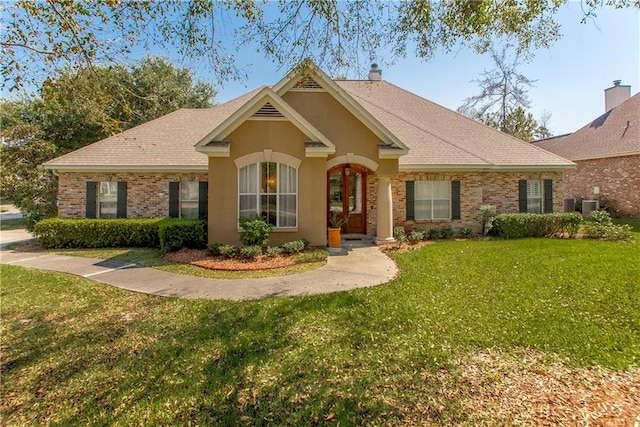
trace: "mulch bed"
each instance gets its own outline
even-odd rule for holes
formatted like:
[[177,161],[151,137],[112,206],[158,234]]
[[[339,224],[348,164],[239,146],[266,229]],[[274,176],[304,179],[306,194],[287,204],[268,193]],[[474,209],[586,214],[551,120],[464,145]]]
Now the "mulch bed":
[[163,260],[170,262],[185,263],[195,265],[199,267],[215,270],[238,271],[248,271],[283,268],[292,266],[296,264],[293,256],[284,255],[272,256],[262,255],[253,260],[249,260],[233,258],[233,259],[210,255],[206,250],[184,248],[178,251],[169,253],[164,256]]

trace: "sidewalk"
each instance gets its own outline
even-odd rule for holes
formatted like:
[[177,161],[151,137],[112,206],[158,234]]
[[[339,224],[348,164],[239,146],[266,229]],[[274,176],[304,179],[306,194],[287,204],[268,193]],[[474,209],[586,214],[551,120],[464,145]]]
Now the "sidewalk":
[[329,293],[379,285],[387,282],[394,278],[398,271],[396,264],[375,246],[367,242],[347,242],[341,251],[332,253],[324,267],[299,274],[269,278],[233,280],[209,279],[175,274],[151,268],[114,261],[8,250],[1,250],[0,255],[0,263],[69,273],[125,289],[158,296],[234,300],[256,299],[275,296],[294,296]]

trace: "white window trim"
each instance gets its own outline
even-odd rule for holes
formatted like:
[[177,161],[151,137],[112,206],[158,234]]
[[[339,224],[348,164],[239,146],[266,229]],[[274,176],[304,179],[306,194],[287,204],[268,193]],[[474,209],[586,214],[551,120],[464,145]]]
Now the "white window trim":
[[[189,218],[192,219],[198,219],[199,214],[198,209],[199,211],[199,201],[200,197],[199,190],[199,181],[180,181],[178,188],[178,204],[179,218],[184,218],[183,213],[183,202],[196,202],[196,218]],[[195,200],[184,200],[182,196],[182,186],[186,184],[195,184],[197,191],[197,195]]]
[[[414,187],[420,183],[439,183],[446,182],[448,189],[448,198],[440,198],[422,199],[418,199],[415,195],[415,188],[414,191],[414,221],[436,221],[451,220],[452,212],[451,181],[439,180],[430,180],[428,181],[414,181]],[[442,201],[444,200],[448,201],[448,217],[434,217],[433,201]],[[419,217],[418,209],[415,207],[417,200],[424,201],[431,201],[431,218],[427,218]]]
[[[268,193],[268,195],[272,195],[276,197],[276,222],[278,222],[280,214],[278,199],[280,196],[293,195],[296,197],[295,210],[295,226],[273,226],[273,232],[292,231],[297,231],[299,220],[298,214],[299,210],[299,174],[298,167],[288,162],[280,162],[276,161],[270,156],[271,160],[260,160],[248,163],[246,162],[247,158],[252,159],[258,158],[258,156],[252,155],[246,155],[243,161],[236,160],[236,164],[242,164],[243,166],[237,168],[237,178],[238,182],[237,191],[237,230],[242,231],[240,224],[240,200],[241,196],[255,196],[257,209],[255,213],[259,215],[260,199],[264,194],[260,192],[261,185],[260,184],[261,174],[260,172],[262,163],[276,163],[276,169],[280,175],[280,165],[284,164],[294,169],[296,173],[295,182],[296,180],[296,193],[281,193],[277,191],[274,193]],[[242,168],[252,165],[256,163],[258,171],[256,174],[256,183],[257,193],[240,193],[240,173]],[[284,154],[284,160],[295,159],[291,156]],[[263,153],[255,153],[261,155]]]
[[[527,213],[540,213],[544,213],[544,204],[545,200],[544,195],[544,184],[543,180],[534,179],[536,180],[527,180]],[[537,183],[539,191],[539,197],[530,197],[529,193],[530,189],[530,183],[534,183],[533,182]],[[539,200],[539,204],[540,210],[535,212],[532,212],[531,209],[532,204],[531,201],[534,200]]]
[[[118,183],[114,181],[99,181],[98,186],[96,198],[96,218],[118,218]],[[115,185],[115,201],[105,200],[102,199],[102,193],[101,189],[103,184],[108,184],[109,189],[113,183]],[[106,217],[102,215],[102,203],[115,203],[115,216],[106,216]],[[111,193],[111,190],[108,191]]]

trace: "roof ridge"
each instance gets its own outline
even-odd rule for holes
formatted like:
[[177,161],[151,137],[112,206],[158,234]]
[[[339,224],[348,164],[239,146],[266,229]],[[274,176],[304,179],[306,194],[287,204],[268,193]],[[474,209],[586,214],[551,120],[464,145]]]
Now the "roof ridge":
[[[494,132],[497,132],[519,143],[527,145],[544,152],[549,153],[558,158],[564,160],[568,160],[563,157],[556,154],[548,152],[548,151],[529,142],[519,139],[514,136],[496,129],[484,123],[478,121],[466,116],[465,115],[422,97],[392,83],[388,82],[387,83],[405,92],[414,97],[420,98],[422,100],[444,109],[464,119],[485,127]],[[483,160],[486,160],[453,143],[450,143],[450,144]]]
[[[396,114],[377,104],[372,104],[413,127],[417,128],[428,134],[433,136],[442,141],[467,153],[474,157],[479,159],[487,164],[492,164],[491,162],[484,158],[475,154],[468,150],[458,145],[453,143],[437,134],[434,133]],[[398,86],[388,82],[384,82],[406,92],[423,100],[427,100],[426,99],[412,93]],[[359,98],[366,102],[368,102],[363,98],[355,94],[351,94],[351,96]],[[434,103],[432,103],[442,108],[447,108]],[[453,111],[448,109],[446,110]]]

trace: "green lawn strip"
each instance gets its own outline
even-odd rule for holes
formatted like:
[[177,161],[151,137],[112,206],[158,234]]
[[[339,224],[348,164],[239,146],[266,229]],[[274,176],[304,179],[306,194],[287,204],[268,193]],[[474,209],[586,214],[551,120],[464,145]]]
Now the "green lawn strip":
[[95,249],[55,249],[55,253],[64,255],[113,260],[155,268],[173,273],[216,279],[241,279],[275,277],[300,273],[322,267],[326,262],[327,254],[326,250],[320,249],[295,255],[297,264],[293,266],[268,270],[246,271],[232,271],[212,270],[188,264],[168,262],[164,261],[159,250],[151,248],[99,248]]
[[7,219],[0,221],[0,230],[7,231],[9,230],[22,229],[24,228],[24,221],[21,217],[16,219]]
[[626,224],[630,225],[635,233],[640,233],[640,219],[628,219],[616,218],[612,218],[614,224],[621,225]]
[[[393,256],[403,272],[390,284],[349,292],[294,298],[275,298],[241,303],[152,297],[132,293],[68,275],[2,265],[2,322],[3,352],[2,411],[6,424],[202,425],[313,424],[379,425],[384,424],[477,424],[458,371],[459,361],[489,347],[519,357],[523,352],[536,351],[575,367],[599,365],[616,370],[640,365],[639,267],[640,245],[608,242],[552,239],[443,242]],[[488,423],[502,424],[500,418]]]

